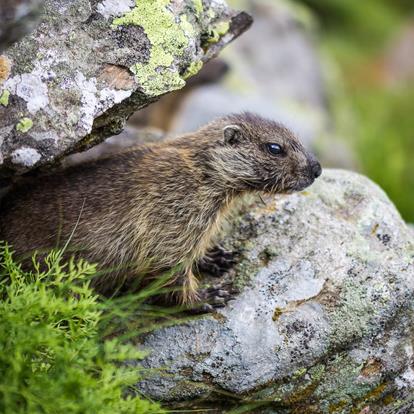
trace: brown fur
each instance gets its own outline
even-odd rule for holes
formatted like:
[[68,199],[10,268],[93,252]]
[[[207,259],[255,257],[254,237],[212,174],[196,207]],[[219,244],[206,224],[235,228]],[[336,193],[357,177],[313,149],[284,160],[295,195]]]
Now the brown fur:
[[[61,247],[70,239],[70,246],[90,261],[97,262],[102,269],[119,268],[95,280],[98,287],[112,289],[125,274],[134,277],[159,274],[178,265],[182,268],[183,302],[193,302],[197,297],[197,281],[193,274],[194,263],[206,253],[219,228],[223,218],[233,201],[248,192],[263,191],[276,193],[300,190],[312,183],[317,174],[315,170],[319,165],[313,156],[308,153],[290,131],[280,124],[246,113],[226,117],[210,123],[194,133],[184,135],[176,139],[140,147],[88,164],[82,164],[19,186],[6,197],[1,208],[0,228],[2,238],[11,243],[18,256],[37,250]],[[283,155],[276,156],[269,153],[265,144],[270,142],[281,144],[285,150]],[[224,133],[224,128],[233,125]]]

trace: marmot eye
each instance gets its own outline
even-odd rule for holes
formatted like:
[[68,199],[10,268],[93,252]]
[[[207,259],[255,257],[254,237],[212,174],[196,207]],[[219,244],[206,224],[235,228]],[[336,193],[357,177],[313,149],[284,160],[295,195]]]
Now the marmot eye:
[[267,143],[266,146],[269,152],[273,155],[279,155],[283,153],[283,149],[282,148],[279,144],[273,143]]

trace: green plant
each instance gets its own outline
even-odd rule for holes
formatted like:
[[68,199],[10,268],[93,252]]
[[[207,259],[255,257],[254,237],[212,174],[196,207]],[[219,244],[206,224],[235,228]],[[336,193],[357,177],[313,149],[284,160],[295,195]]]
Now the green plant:
[[164,412],[159,406],[127,391],[142,378],[143,371],[139,371],[139,367],[122,364],[123,361],[143,359],[144,353],[117,336],[106,339],[102,337],[102,327],[108,328],[108,320],[113,320],[117,308],[122,317],[123,309],[112,301],[101,301],[89,286],[90,278],[95,272],[95,267],[83,261],[70,260],[63,264],[61,252],[53,251],[41,263],[33,258],[34,271],[26,272],[13,259],[12,253],[7,245],[1,244],[0,249],[0,412],[6,414],[75,413],[90,414],[137,413],[142,414]]

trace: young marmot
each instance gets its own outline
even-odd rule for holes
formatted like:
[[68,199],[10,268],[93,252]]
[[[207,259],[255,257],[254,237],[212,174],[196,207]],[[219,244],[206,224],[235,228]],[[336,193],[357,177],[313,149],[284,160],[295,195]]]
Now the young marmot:
[[69,240],[71,251],[99,265],[101,269],[113,269],[94,280],[98,288],[110,288],[127,274],[130,279],[153,276],[180,267],[181,273],[177,279],[182,285],[181,301],[192,304],[197,298],[197,280],[193,273],[195,263],[206,254],[232,201],[248,192],[289,193],[302,190],[311,184],[321,173],[321,166],[314,156],[307,152],[292,132],[280,124],[249,113],[226,116],[209,124],[195,132],[184,135],[176,139],[143,146],[88,164],[81,164],[18,186],[2,202],[0,213],[0,237],[10,243],[18,256],[62,246]]

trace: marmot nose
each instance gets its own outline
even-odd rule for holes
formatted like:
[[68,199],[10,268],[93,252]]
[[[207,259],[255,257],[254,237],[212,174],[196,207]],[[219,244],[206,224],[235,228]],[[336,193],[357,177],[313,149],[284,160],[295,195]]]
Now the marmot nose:
[[312,162],[311,167],[312,174],[314,178],[318,178],[321,174],[322,173],[322,169],[321,164],[317,161],[316,160]]

